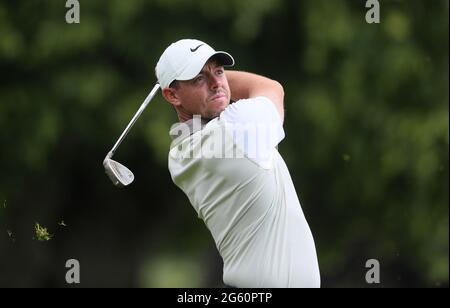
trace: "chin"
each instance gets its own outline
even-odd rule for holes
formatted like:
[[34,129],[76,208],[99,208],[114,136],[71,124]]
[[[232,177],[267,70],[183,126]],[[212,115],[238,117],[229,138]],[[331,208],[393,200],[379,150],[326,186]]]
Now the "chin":
[[219,103],[215,103],[213,108],[209,108],[208,112],[207,113],[207,117],[205,118],[211,119],[215,118],[219,116],[221,112],[223,112],[230,103],[228,99],[224,100]]
[[225,105],[224,107],[217,110],[215,110],[209,111],[206,118],[209,119],[213,119],[220,116],[221,112],[225,110]]
[[215,118],[219,117],[221,112],[211,112],[207,114],[208,115],[204,117],[205,119],[210,120],[214,119]]

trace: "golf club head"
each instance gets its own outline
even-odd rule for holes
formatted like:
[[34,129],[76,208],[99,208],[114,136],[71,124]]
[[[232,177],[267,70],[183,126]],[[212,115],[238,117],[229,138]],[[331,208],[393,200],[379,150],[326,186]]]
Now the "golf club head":
[[134,178],[134,176],[132,172],[127,168],[121,164],[111,159],[108,154],[103,163],[105,170],[106,173],[111,180],[115,186],[122,187],[126,186],[133,182]]

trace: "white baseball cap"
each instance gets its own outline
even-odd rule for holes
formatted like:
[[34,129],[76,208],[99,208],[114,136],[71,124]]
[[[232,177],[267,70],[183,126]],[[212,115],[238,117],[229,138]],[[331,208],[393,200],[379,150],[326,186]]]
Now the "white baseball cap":
[[220,51],[216,51],[206,43],[195,39],[182,39],[170,45],[162,54],[156,66],[156,75],[159,83],[162,89],[167,88],[175,80],[188,80],[192,79],[199,74],[205,64],[211,57],[216,56],[220,63],[225,66],[234,66],[234,60],[232,56],[226,52]]

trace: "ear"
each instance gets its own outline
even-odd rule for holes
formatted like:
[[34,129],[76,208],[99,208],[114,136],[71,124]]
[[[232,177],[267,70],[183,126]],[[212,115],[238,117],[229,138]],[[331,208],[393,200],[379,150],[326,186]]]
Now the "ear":
[[176,107],[181,105],[177,92],[177,90],[173,88],[165,88],[162,90],[162,94],[166,101]]

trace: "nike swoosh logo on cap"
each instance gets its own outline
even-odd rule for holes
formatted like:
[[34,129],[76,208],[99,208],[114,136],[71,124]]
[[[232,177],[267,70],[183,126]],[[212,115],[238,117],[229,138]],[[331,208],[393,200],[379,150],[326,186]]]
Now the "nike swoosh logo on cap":
[[193,52],[197,51],[198,49],[199,48],[205,44],[200,44],[200,45],[194,48],[190,48],[190,51]]

